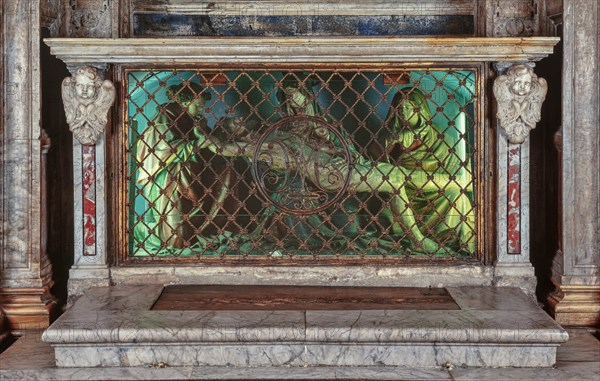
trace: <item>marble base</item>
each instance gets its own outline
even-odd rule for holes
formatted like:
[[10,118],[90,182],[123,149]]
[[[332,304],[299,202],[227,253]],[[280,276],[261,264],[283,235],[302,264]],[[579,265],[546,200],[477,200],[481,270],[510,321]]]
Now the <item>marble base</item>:
[[294,368],[255,368],[215,367],[171,367],[161,368],[143,367],[99,368],[59,368],[0,370],[0,378],[4,381],[15,381],[96,380],[100,381],[115,380],[242,380],[358,380],[397,380],[402,381],[413,380],[417,381],[430,380],[435,381],[446,380],[450,381],[513,380],[542,381],[563,381],[567,380],[588,381],[598,381],[598,363],[570,362],[565,364],[560,364],[555,368],[464,368],[460,367],[450,370],[439,369],[384,367],[316,367]]
[[[72,305],[74,301],[92,287],[114,285],[120,286],[182,284],[198,284],[200,278],[203,284],[240,285],[293,285],[391,287],[431,287],[492,286],[495,280],[495,267],[475,264],[467,264],[447,266],[408,266],[404,267],[378,266],[316,266],[312,267],[294,266],[242,266],[234,268],[227,266],[193,266],[177,265],[151,266],[123,266],[109,267],[105,265],[82,264],[71,267],[68,288],[68,307]],[[503,273],[504,279],[511,275],[510,265]],[[515,274],[522,275],[520,264],[516,264]],[[506,286],[520,286],[520,279]]]
[[162,291],[162,286],[119,286],[93,288],[81,298],[43,334],[43,339],[54,347],[57,367],[194,366],[247,367],[318,367],[322,366],[439,367],[445,365],[476,367],[550,367],[555,365],[557,347],[568,339],[568,334],[517,288],[451,287],[447,289],[461,309],[452,311],[428,310],[272,311],[155,311],[150,309]]
[[110,281],[116,285],[154,285],[175,284],[198,284],[200,278],[203,284],[216,284],[243,285],[247,284],[268,285],[359,286],[376,287],[430,287],[491,286],[494,276],[494,267],[472,264],[451,266],[408,266],[404,267],[368,266],[243,266],[236,267],[224,266],[176,266],[170,265],[160,266],[123,266],[110,268]]
[[495,264],[494,269],[494,276],[492,284],[497,287],[518,287],[533,300],[537,300],[536,293],[535,293],[537,282],[534,267],[529,263],[512,263],[503,262]]
[[109,367],[97,368],[55,367],[54,351],[50,345],[41,341],[37,333],[23,336],[7,350],[0,355],[0,380],[26,381],[57,380],[252,380],[417,380],[502,380],[557,381],[571,380],[584,381],[598,381],[598,369],[600,369],[600,342],[585,329],[569,329],[569,342],[560,346],[557,352],[557,363],[555,367],[547,368],[512,368],[454,367],[426,368],[382,366],[348,367],[341,366],[305,367],[214,367],[204,366],[168,367]]
[[553,367],[555,363],[557,345],[547,345],[533,346],[496,344],[482,345],[458,345],[454,344],[440,345],[436,344],[408,343],[397,345],[348,343],[333,344],[274,343],[253,345],[243,344],[204,344],[188,343],[180,345],[174,345],[162,343],[158,345],[140,344],[55,346],[56,366],[61,367],[141,367],[165,365],[171,367],[191,366],[202,367],[208,366],[227,367],[288,367],[351,366],[370,367],[376,366],[403,367],[440,367],[450,365],[468,367]]
[[92,267],[74,266],[69,270],[68,291],[67,308],[71,307],[77,299],[87,291],[93,287],[101,287],[110,285],[110,273],[107,266],[98,266]]
[[561,324],[572,326],[582,326],[595,327],[600,326],[600,285],[570,285],[556,284],[556,290],[548,296],[548,303],[551,313],[555,320]]
[[43,287],[39,288],[0,288],[0,306],[3,310],[5,323],[5,328],[12,333],[17,335],[29,330],[39,330],[47,328],[50,324],[53,315],[57,308],[57,304],[55,298],[49,293],[49,287]]

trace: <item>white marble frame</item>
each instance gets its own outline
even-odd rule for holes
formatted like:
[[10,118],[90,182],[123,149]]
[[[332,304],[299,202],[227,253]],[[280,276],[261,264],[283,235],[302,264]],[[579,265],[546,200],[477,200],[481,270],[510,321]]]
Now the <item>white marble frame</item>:
[[201,63],[349,63],[354,64],[396,62],[400,63],[497,62],[518,62],[537,61],[551,54],[559,39],[555,37],[512,37],[490,38],[478,37],[454,38],[416,37],[412,38],[396,37],[329,37],[259,38],[203,38],[137,39],[50,38],[43,41],[51,48],[51,53],[70,66],[109,64],[140,64],[171,65]]
[[[205,64],[290,64],[301,63],[324,64],[381,65],[387,63],[413,64],[502,62],[508,63],[537,61],[552,53],[558,38],[552,37],[453,38],[347,37],[289,38],[219,38],[161,39],[85,39],[63,38],[44,39],[53,53],[70,67],[87,65],[94,66],[110,64],[137,65],[148,64],[167,66],[187,65],[201,62]],[[446,286],[472,284],[519,285],[532,294],[534,285],[531,280],[532,268],[526,254],[517,261],[501,261],[495,266],[476,264],[471,265],[473,272],[481,275],[468,279],[464,278],[464,269],[447,265],[437,279],[426,265],[412,269],[411,275],[421,275],[420,280],[411,282]],[[244,268],[234,267],[213,267],[191,266],[182,271],[195,282],[204,279],[204,274],[213,272],[211,268],[222,274],[242,272],[246,281],[273,283],[278,276],[305,284],[316,279],[310,275],[314,268],[304,267],[302,273],[289,268],[268,268],[264,271],[255,267]],[[170,267],[158,269],[161,275],[152,276],[148,273],[158,270],[150,265],[131,268],[110,267],[110,278],[117,283],[131,283],[131,279],[124,274],[134,275],[135,282],[158,284],[182,282],[177,274],[182,268]],[[343,266],[328,266],[323,273],[333,274],[332,283],[361,282],[353,273]],[[408,278],[397,275],[386,279],[385,283],[406,283]],[[529,208],[521,207],[522,221],[528,221]],[[371,279],[372,284],[379,284],[379,277],[370,275],[365,279]],[[500,154],[498,165],[502,174],[504,158]],[[70,287],[70,293],[79,293],[83,290]],[[522,168],[526,168],[529,163],[523,161]],[[498,258],[504,258],[503,253],[497,253]],[[368,274],[373,269],[361,269]],[[522,189],[526,190],[528,184],[523,184]],[[302,275],[297,279],[291,274]],[[396,266],[390,272],[398,271]],[[99,284],[90,282],[88,286]]]

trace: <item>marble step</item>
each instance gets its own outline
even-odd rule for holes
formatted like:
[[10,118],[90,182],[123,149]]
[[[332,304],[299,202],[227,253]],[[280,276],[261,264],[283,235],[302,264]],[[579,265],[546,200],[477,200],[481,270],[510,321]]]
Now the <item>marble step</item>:
[[555,364],[557,347],[568,340],[567,333],[517,288],[451,287],[446,289],[460,309],[456,310],[421,309],[417,310],[384,309],[312,310],[185,310],[179,311],[151,310],[163,290],[163,286],[117,286],[91,289],[43,333],[43,340],[51,344],[55,350],[56,366],[63,367],[191,366],[269,367],[371,366],[416,367],[464,366],[473,367],[550,367]]

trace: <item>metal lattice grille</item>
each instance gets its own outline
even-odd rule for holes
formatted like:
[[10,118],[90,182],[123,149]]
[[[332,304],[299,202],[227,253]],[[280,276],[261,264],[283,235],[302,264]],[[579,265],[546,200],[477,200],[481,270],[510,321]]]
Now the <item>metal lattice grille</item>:
[[474,173],[476,146],[476,70],[231,70],[213,71],[193,70],[126,71],[127,155],[127,232],[129,257],[186,257],[207,259],[318,260],[325,258],[466,257],[475,256],[477,237]]

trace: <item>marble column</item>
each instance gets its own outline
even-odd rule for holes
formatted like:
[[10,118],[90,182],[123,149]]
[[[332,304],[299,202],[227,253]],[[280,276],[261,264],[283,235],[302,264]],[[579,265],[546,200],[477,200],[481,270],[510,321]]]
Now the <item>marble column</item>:
[[0,236],[0,308],[4,313],[9,329],[14,332],[31,329],[40,329],[48,326],[51,312],[56,303],[50,293],[52,284],[50,263],[45,251],[45,228],[43,201],[43,151],[46,147],[40,124],[40,96],[41,92],[40,69],[40,9],[38,1],[7,0],[0,2],[3,28],[1,37],[2,57],[2,128],[0,156],[1,162],[0,213],[2,217]]
[[530,261],[530,252],[529,161],[530,147],[528,138],[530,130],[534,128],[540,117],[541,106],[547,91],[547,82],[542,78],[537,78],[533,72],[533,64],[497,63],[496,68],[498,76],[494,83],[493,91],[496,99],[497,127],[498,180],[497,211],[497,260],[495,264],[494,284],[498,286],[511,286],[518,287],[535,299],[536,280],[533,267]]
[[562,233],[561,248],[554,257],[552,280],[557,290],[550,296],[548,301],[555,319],[561,324],[597,326],[600,322],[600,185],[599,181],[600,155],[599,73],[600,49],[600,6],[597,1],[581,0],[564,1],[563,107],[562,146]]

